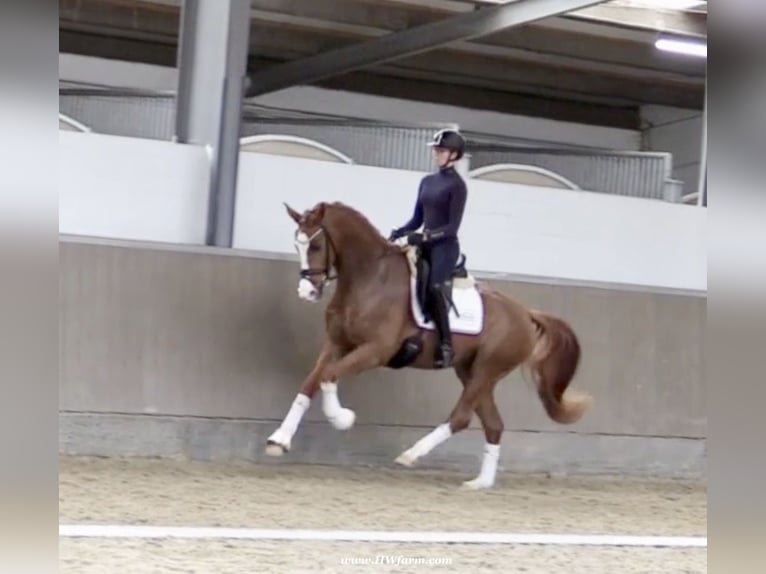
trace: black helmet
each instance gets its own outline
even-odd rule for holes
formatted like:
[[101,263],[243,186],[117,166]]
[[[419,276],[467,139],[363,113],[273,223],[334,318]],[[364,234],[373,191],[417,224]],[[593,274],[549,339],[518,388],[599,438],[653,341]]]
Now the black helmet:
[[457,152],[457,158],[458,160],[462,158],[465,150],[465,141],[462,135],[458,131],[450,129],[443,129],[434,134],[432,142],[428,144],[429,146],[442,148]]

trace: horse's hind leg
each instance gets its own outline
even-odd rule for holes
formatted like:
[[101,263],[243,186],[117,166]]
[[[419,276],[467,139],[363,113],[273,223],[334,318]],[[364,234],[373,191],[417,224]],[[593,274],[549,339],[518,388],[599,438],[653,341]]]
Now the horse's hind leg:
[[479,399],[475,410],[481,421],[485,435],[485,442],[481,467],[479,476],[463,483],[464,488],[474,489],[491,488],[495,482],[500,450],[500,442],[504,428],[502,419],[495,402],[493,394],[495,385],[493,384],[490,390]]
[[483,385],[482,391],[476,403],[475,411],[481,422],[485,435],[485,441],[481,469],[479,475],[472,480],[463,483],[464,487],[472,489],[490,488],[494,485],[500,448],[500,442],[504,428],[503,420],[497,408],[494,397],[494,389],[502,376],[487,377],[488,372],[487,368],[460,365],[455,369],[458,377],[465,387],[469,386],[475,377],[474,372],[478,373],[479,377],[484,376],[485,380],[479,383]]
[[476,371],[467,384],[464,384],[464,389],[447,422],[441,424],[397,457],[396,462],[406,466],[411,466],[421,457],[427,454],[434,448],[455,434],[463,430],[469,426],[475,407],[483,394],[491,391],[497,379],[492,380],[489,386],[487,377],[476,376]]

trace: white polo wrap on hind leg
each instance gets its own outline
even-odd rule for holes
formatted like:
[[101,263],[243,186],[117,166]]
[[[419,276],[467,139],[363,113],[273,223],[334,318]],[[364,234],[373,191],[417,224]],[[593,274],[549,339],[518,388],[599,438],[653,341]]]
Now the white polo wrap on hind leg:
[[413,450],[417,457],[423,456],[427,454],[436,447],[451,437],[452,433],[449,423],[443,423],[435,428],[432,432],[422,438],[413,446]]
[[349,429],[353,424],[355,420],[355,414],[352,410],[342,407],[338,398],[337,383],[333,382],[322,382],[320,385],[323,395],[323,411],[327,419],[336,429],[343,430]]
[[451,437],[452,433],[449,423],[443,423],[435,428],[431,432],[420,439],[410,448],[397,458],[397,462],[407,465],[411,465],[419,458],[427,454],[437,446]]
[[499,457],[500,448],[500,444],[493,444],[485,443],[481,469],[479,475],[472,480],[464,482],[464,486],[471,488],[489,488],[493,486],[495,481]]

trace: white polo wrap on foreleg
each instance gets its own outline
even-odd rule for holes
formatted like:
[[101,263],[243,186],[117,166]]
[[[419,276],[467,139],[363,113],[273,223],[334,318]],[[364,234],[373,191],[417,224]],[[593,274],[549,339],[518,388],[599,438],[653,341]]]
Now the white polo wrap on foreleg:
[[327,419],[336,429],[345,430],[351,427],[355,420],[355,414],[352,410],[342,407],[339,401],[338,394],[337,383],[333,382],[322,382],[320,385],[323,395],[323,411]]
[[299,424],[310,405],[311,399],[306,395],[299,393],[296,396],[287,414],[278,429],[269,437],[268,441],[280,445],[287,451],[291,445],[291,440],[297,430]]

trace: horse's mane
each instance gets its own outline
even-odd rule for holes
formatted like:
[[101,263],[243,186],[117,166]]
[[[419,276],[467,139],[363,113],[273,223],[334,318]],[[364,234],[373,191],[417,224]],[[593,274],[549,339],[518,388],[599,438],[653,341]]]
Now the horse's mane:
[[330,203],[325,203],[325,209],[331,212],[337,212],[346,215],[349,220],[355,223],[380,246],[392,251],[401,251],[399,247],[390,243],[386,239],[370,221],[365,215],[356,209],[341,202],[338,201]]

